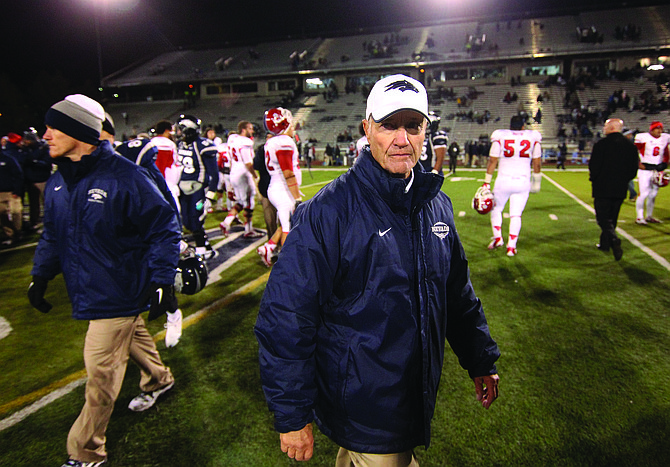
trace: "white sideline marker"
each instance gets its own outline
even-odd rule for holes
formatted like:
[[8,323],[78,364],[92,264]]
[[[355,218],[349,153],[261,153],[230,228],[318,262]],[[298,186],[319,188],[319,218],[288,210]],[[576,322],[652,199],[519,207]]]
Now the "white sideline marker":
[[549,217],[551,220],[556,221],[558,220],[558,217],[554,214],[550,214]]
[[466,216],[466,212],[465,211],[461,211],[458,213],[458,217],[464,217]]

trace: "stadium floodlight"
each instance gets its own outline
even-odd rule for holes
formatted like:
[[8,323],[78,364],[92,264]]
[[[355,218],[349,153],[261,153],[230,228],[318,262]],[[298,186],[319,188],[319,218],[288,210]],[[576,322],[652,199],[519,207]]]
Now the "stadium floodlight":
[[102,54],[100,18],[112,7],[116,11],[128,11],[134,8],[139,2],[139,0],[85,0],[85,2],[93,5],[94,9],[94,19],[97,53],[98,62],[99,84],[101,89],[103,86],[103,77]]

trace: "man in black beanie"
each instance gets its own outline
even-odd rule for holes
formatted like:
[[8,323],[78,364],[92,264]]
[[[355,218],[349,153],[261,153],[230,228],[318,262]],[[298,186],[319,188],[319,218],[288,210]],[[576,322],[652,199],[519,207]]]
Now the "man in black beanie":
[[73,319],[90,320],[84,347],[84,361],[88,376],[84,407],[68,434],[67,447],[69,458],[63,467],[99,466],[106,462],[105,431],[121,387],[129,356],[140,368],[142,393],[130,402],[129,408],[137,412],[150,408],[158,397],[174,385],[174,376],[162,362],[140,313],[148,309],[150,321],[176,306],[173,283],[179,254],[179,225],[175,213],[153,182],[133,163],[115,154],[109,142],[99,140],[105,114],[101,105],[88,97],[79,94],[70,96],[50,107],[45,118],[47,129],[43,137],[49,145],[50,155],[58,169],[46,184],[44,230],[36,250],[28,296],[33,307],[46,314],[52,307],[44,298],[48,282],[62,271],[71,302]]

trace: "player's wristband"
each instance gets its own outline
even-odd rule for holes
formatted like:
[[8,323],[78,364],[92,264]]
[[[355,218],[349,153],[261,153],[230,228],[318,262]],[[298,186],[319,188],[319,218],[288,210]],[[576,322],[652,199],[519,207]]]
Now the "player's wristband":
[[492,179],[492,174],[488,173],[486,173],[484,178],[484,182],[488,184],[490,184]]
[[205,197],[211,201],[217,200],[216,199],[216,197],[217,195],[215,191],[207,191],[205,195]]

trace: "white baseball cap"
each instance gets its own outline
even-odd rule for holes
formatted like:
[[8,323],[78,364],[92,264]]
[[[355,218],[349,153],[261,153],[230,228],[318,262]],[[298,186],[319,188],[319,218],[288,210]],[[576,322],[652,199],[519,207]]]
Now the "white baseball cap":
[[375,122],[380,122],[395,113],[404,110],[411,110],[419,113],[428,119],[428,102],[426,89],[420,82],[410,77],[400,74],[396,74],[381,79],[375,83],[367,99],[366,118],[371,115]]

